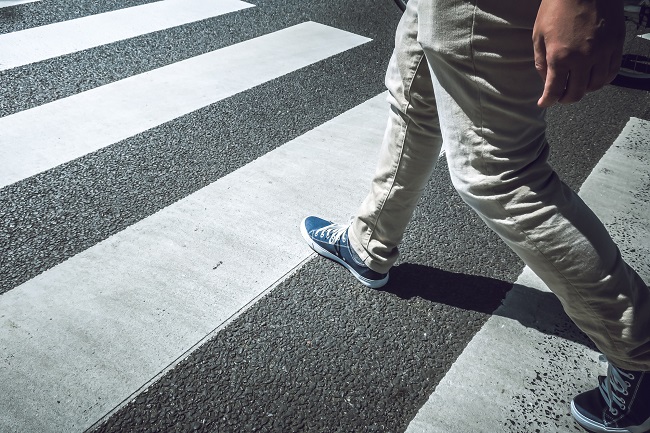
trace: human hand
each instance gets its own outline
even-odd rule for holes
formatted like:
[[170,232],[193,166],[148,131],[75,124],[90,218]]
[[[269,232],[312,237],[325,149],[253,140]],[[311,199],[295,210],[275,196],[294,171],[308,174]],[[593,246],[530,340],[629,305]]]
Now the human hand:
[[557,103],[570,103],[579,101],[588,92],[598,90],[613,80],[620,66],[625,29],[622,0],[541,0],[533,31],[533,43],[535,59],[535,66],[545,84],[543,93],[538,102],[539,107],[549,107]]

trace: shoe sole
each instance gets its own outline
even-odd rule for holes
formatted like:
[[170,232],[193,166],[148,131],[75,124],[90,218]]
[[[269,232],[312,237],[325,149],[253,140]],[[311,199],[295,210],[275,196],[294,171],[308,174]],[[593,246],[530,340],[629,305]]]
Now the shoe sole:
[[361,283],[366,286],[374,289],[382,287],[388,282],[388,274],[383,280],[371,280],[362,276],[351,267],[345,261],[316,244],[308,234],[303,220],[300,226],[300,230],[303,237],[312,250],[321,255],[342,265]]
[[642,425],[638,426],[623,428],[602,426],[601,424],[597,424],[592,420],[583,416],[576,408],[573,400],[571,403],[571,413],[575,420],[584,428],[594,433],[646,433],[650,428],[650,418],[643,423]]

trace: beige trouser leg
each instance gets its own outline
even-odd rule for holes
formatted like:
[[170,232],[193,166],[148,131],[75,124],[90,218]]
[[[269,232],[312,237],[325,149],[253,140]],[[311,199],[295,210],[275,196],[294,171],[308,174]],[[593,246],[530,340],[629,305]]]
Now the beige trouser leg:
[[417,203],[430,177],[440,153],[442,140],[437,118],[435,98],[429,68],[422,49],[417,42],[417,15],[412,3],[400,23],[396,33],[395,49],[386,74],[386,85],[389,91],[390,112],[379,161],[371,189],[353,221],[350,233],[351,244],[359,255],[371,269],[385,274],[398,257],[398,246]]
[[[409,46],[406,50],[398,44],[396,50],[419,59],[423,51],[432,72],[430,78],[423,70],[402,59],[399,53],[393,58],[386,83],[401,110],[393,109],[374,185],[353,223],[351,237],[354,248],[372,269],[385,272],[396,259],[398,243],[436,158],[435,153],[440,146],[439,129],[444,141],[451,178],[459,194],[556,294],[570,317],[595,343],[614,365],[631,370],[650,370],[650,292],[644,282],[621,258],[619,251],[600,221],[575,193],[562,183],[548,162],[549,147],[545,135],[544,111],[535,105],[543,86],[534,68],[531,34],[539,2],[530,0],[414,0],[399,26],[398,43]],[[417,71],[410,82],[403,71]],[[433,97],[424,81],[433,83]],[[416,89],[421,97],[413,98]],[[415,154],[418,162],[411,164]]]

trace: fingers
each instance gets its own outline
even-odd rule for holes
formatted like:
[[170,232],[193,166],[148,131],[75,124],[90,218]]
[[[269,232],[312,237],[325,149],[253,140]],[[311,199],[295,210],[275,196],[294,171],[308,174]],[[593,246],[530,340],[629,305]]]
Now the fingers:
[[598,90],[613,81],[620,69],[622,54],[622,50],[619,49],[614,51],[610,59],[609,63],[604,62],[602,63],[596,64],[592,70],[590,82],[586,92],[590,92]]
[[535,67],[541,78],[544,82],[546,81],[547,71],[546,52],[545,45],[542,38],[535,34],[533,36],[533,41],[534,57]]
[[547,57],[546,47],[543,38],[534,34],[533,41],[535,67],[545,85],[543,93],[538,102],[539,106],[545,108],[551,106],[560,100],[564,94],[568,71],[560,72],[554,67],[549,68]]
[[625,34],[622,0],[595,0],[591,1],[573,0],[540,0],[540,5],[533,29],[533,40],[536,69],[544,81],[544,90],[537,104],[542,107],[549,107],[556,103],[570,103],[579,101],[588,92],[599,89],[612,80],[620,61],[620,52]]
[[[590,69],[582,68],[574,68],[569,72],[564,93],[558,101],[560,103],[567,104],[577,102],[581,100],[587,92],[589,87],[591,78]],[[598,88],[602,87],[602,84],[598,87]]]
[[533,42],[535,66],[540,76],[545,84],[543,93],[538,102],[538,106],[545,108],[549,107],[557,103],[570,103],[579,101],[586,94],[591,83],[590,69],[577,67],[571,68],[566,60],[552,57],[551,61],[547,60],[547,53],[545,44],[543,38],[534,35]]
[[546,68],[546,77],[545,84],[542,96],[538,101],[538,106],[545,108],[549,107],[560,101],[565,94],[565,91],[567,87],[567,80],[569,73],[569,69],[560,69],[556,68],[552,66]]
[[598,90],[606,84],[607,73],[605,69],[588,69],[583,67],[570,69],[566,67],[562,68],[555,68],[551,67],[547,69],[547,78],[542,96],[538,102],[539,106],[545,108],[552,106],[556,103],[567,104],[578,102],[590,91]]

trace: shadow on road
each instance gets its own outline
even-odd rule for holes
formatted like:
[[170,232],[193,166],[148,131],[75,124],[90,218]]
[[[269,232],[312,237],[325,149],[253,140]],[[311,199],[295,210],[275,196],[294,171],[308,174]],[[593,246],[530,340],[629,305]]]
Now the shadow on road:
[[404,263],[391,269],[391,280],[381,290],[404,299],[418,297],[436,303],[444,304],[456,308],[505,317],[516,320],[523,326],[535,329],[545,334],[560,337],[597,350],[587,336],[575,326],[565,313],[559,300],[553,293],[541,291],[533,288],[486,277],[455,273],[416,264]]

